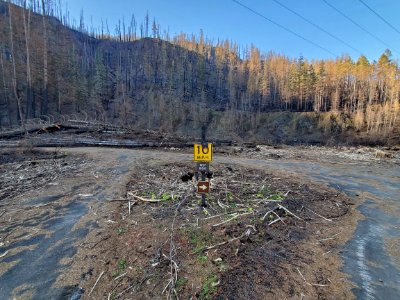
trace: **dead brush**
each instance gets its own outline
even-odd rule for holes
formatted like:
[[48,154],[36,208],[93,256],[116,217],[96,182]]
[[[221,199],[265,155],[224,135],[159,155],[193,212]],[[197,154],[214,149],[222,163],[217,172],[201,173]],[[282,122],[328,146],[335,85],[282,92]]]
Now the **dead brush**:
[[[219,282],[222,270],[228,270],[230,258],[237,259],[239,251],[249,243],[263,241],[270,232],[284,232],[293,226],[304,228],[309,221],[314,219],[326,224],[335,222],[322,206],[317,207],[297,198],[299,190],[309,189],[302,184],[289,186],[279,174],[269,174],[261,170],[245,168],[222,164],[213,164],[214,177],[210,179],[211,191],[207,196],[207,208],[201,207],[201,197],[196,192],[196,184],[194,176],[191,180],[182,180],[181,175],[189,173],[192,165],[184,163],[164,163],[157,166],[153,164],[149,167],[142,166],[136,170],[127,186],[127,204],[122,207],[123,217],[135,224],[153,222],[152,235],[158,237],[154,249],[158,249],[151,263],[146,262],[144,277],[150,274],[158,279],[158,284],[154,283],[154,287],[162,297],[169,299],[179,299],[191,296],[195,298],[196,293],[203,293],[193,286],[198,284],[199,276],[203,282],[215,277],[215,282]],[[188,265],[198,268],[196,278],[189,277]],[[139,295],[139,289],[128,289],[121,292],[123,294],[130,292]],[[224,267],[221,269],[216,261],[221,261],[222,252],[227,255],[222,258]],[[128,200],[133,204],[129,206]]]
[[394,158],[393,154],[392,153],[380,150],[377,150],[375,153],[375,157],[379,159],[387,159]]

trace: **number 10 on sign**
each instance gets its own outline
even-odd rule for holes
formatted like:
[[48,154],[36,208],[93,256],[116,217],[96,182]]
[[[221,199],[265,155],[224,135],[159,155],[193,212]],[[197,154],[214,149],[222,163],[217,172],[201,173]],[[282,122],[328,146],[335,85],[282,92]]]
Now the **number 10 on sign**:
[[197,161],[212,161],[212,144],[208,142],[207,147],[203,147],[203,145],[201,144],[194,144],[194,160]]

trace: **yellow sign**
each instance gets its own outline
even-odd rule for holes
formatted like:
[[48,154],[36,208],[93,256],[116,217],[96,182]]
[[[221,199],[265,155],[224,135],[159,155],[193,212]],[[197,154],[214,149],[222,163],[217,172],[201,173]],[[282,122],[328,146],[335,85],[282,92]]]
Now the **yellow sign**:
[[194,144],[194,160],[197,161],[212,161],[212,144],[208,142],[207,147],[203,147],[203,145],[201,144]]

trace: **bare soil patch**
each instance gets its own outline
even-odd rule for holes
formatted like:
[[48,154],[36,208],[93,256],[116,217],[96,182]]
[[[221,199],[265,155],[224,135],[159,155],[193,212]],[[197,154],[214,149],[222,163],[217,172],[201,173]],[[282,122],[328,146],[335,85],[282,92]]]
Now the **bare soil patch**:
[[385,239],[385,248],[388,253],[390,253],[391,257],[393,258],[397,265],[400,265],[400,238],[393,238],[389,239]]
[[211,164],[214,171],[207,208],[199,208],[200,196],[195,193],[194,181],[183,182],[179,177],[193,170],[193,164],[171,164],[153,160],[135,169],[127,187],[126,200],[115,199],[104,204],[101,215],[97,217],[106,226],[90,232],[70,269],[80,280],[84,299],[304,299],[350,299],[354,297],[350,290],[352,286],[344,274],[339,271],[341,264],[339,253],[342,244],[350,238],[358,218],[351,199],[336,191],[319,185],[305,184],[298,178],[281,173],[270,173],[260,169],[250,169],[233,165]]

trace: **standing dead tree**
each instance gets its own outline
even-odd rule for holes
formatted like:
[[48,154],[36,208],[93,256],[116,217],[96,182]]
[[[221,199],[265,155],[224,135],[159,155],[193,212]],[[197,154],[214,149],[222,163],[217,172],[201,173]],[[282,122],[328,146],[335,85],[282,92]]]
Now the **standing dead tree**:
[[46,13],[47,13],[46,9],[47,1],[43,0],[42,1],[42,12],[43,34],[43,89],[44,93],[42,103],[41,110],[41,114],[45,115],[49,112],[47,112],[48,108],[48,74],[48,52],[47,54],[48,49],[47,28],[46,21],[47,23],[47,17]]
[[[33,96],[32,82],[31,65],[30,59],[31,55],[30,50],[30,32],[31,14],[31,10],[27,8],[27,1],[25,0],[24,3],[24,8],[22,11],[23,17],[26,52],[26,80],[27,84],[26,91],[26,118],[35,117],[35,106]],[[27,12],[28,16],[25,16]]]
[[14,95],[17,102],[18,113],[20,121],[20,123],[24,131],[26,131],[23,115],[22,110],[20,98],[18,93],[17,84],[17,75],[15,58],[14,51],[13,27],[12,22],[12,9],[10,0],[8,1],[9,19],[9,30],[10,34],[11,52],[11,57],[13,69],[13,75],[12,82]]

